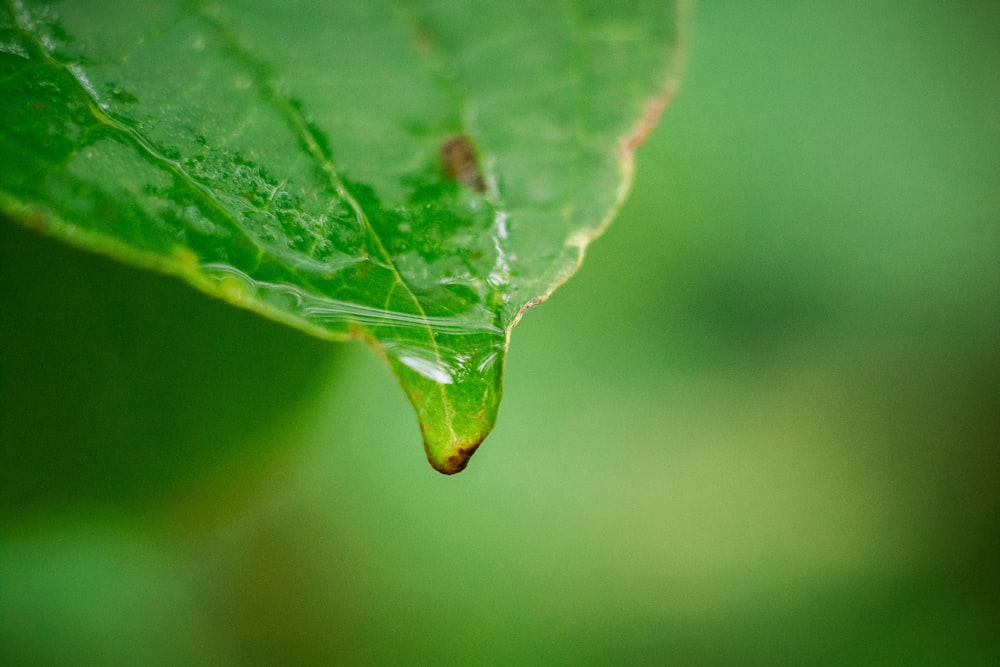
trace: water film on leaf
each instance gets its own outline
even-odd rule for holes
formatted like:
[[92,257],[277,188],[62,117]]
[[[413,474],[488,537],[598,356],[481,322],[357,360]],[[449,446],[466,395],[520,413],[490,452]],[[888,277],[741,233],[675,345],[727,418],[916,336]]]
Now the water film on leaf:
[[632,152],[655,122],[674,87],[679,57],[679,3],[668,1],[532,3],[514,9],[506,2],[459,3],[388,0],[363,3],[169,0],[131,3],[1,0],[0,25],[0,215],[82,248],[182,278],[203,291],[330,340],[363,339],[386,359],[416,410],[429,462],[442,473],[458,473],[495,424],[510,331],[527,308],[543,300],[576,270],[586,245],[601,232],[620,204],[631,180]]

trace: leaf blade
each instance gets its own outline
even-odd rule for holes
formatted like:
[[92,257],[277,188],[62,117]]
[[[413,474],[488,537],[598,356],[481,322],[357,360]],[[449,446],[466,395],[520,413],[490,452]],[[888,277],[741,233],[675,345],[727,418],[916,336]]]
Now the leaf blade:
[[527,308],[543,299],[578,267],[585,245],[604,228],[628,188],[636,124],[642,125],[643,107],[669,86],[676,59],[676,8],[670,3],[637,3],[642,11],[576,3],[540,7],[528,18],[498,3],[478,3],[475,23],[445,3],[243,3],[234,0],[217,3],[166,2],[135,7],[109,31],[105,3],[7,3],[2,25],[8,47],[2,57],[4,93],[23,103],[5,112],[0,148],[19,159],[0,169],[0,209],[5,215],[92,250],[180,276],[201,289],[326,338],[366,340],[387,359],[417,411],[429,461],[441,472],[459,472],[495,422],[510,331]]

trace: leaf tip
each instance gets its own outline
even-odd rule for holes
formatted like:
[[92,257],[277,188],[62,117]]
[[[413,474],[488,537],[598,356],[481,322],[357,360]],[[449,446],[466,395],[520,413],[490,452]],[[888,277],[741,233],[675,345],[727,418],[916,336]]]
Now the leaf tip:
[[428,460],[433,468],[442,474],[451,475],[461,472],[466,468],[470,459],[485,438],[485,433],[480,439],[469,443],[456,444],[453,448],[435,453],[428,449]]

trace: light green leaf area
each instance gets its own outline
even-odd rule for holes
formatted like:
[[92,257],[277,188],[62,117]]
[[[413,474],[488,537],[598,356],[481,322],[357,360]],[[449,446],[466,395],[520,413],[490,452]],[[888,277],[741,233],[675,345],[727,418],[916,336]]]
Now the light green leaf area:
[[328,339],[364,339],[386,358],[417,411],[429,460],[442,473],[458,472],[495,423],[510,330],[526,308],[540,301],[575,270],[587,243],[599,233],[621,201],[630,179],[632,152],[667,102],[677,59],[678,11],[676,2],[330,2],[326,0],[139,1],[135,2],[1,0],[0,26],[0,215],[87,249],[183,278],[202,290]]

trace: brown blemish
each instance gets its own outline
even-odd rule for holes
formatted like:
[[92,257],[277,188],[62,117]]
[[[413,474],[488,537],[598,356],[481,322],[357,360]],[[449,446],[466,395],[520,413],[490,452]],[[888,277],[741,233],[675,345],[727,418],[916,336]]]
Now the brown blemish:
[[415,49],[423,56],[430,54],[436,48],[436,41],[434,33],[428,24],[421,22],[416,25],[413,34],[413,41]]
[[40,212],[30,212],[22,219],[22,223],[26,227],[33,230],[41,232],[46,232],[49,226],[46,218]]
[[516,326],[525,313],[531,308],[542,303],[544,301],[544,297],[538,297],[531,300],[524,305],[517,314],[511,323],[510,327]]
[[434,468],[445,475],[450,475],[458,473],[465,469],[469,460],[478,448],[482,441],[470,445],[457,448],[454,453],[450,455],[443,461],[437,461],[431,460],[431,463]]
[[362,340],[366,337],[366,333],[362,327],[357,323],[353,321],[348,323],[347,330],[348,335],[351,339],[358,340]]
[[656,96],[648,102],[640,119],[629,135],[624,138],[621,148],[624,153],[630,153],[635,151],[647,138],[656,125],[660,117],[670,102],[671,95],[665,93]]
[[470,187],[480,193],[485,192],[485,184],[479,168],[476,155],[472,145],[467,137],[463,135],[456,135],[446,140],[442,145],[440,151],[440,161],[445,172],[451,179]]

